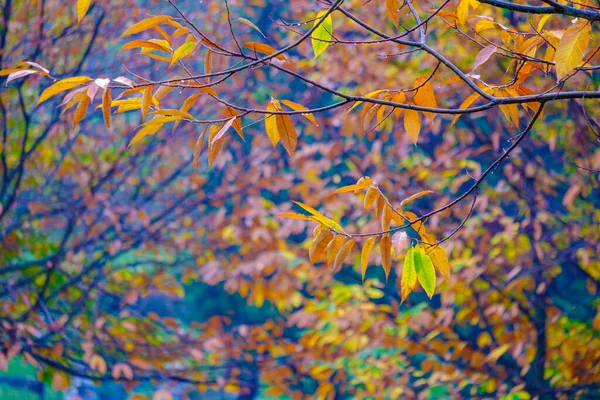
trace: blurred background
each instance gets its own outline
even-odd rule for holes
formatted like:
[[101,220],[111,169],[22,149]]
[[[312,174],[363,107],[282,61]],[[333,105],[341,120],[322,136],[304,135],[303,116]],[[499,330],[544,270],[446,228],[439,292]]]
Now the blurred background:
[[[401,127],[390,120],[374,131],[361,126],[360,113],[333,112],[316,115],[319,127],[296,119],[300,147],[292,157],[269,144],[262,122],[246,129],[246,141],[230,135],[211,169],[202,154],[197,176],[193,175],[192,158],[199,127],[183,123],[172,133],[167,128],[128,148],[141,115],[135,111],[114,115],[111,129],[104,127],[101,111],[91,106],[87,117],[73,130],[71,109],[62,115],[58,97],[36,108],[39,93],[51,82],[38,74],[0,87],[0,369],[0,399],[94,399],[505,398],[600,398],[600,325],[598,288],[600,276],[600,176],[575,166],[599,167],[600,153],[593,106],[586,111],[576,99],[552,105],[527,141],[482,184],[471,218],[444,246],[450,257],[452,275],[440,282],[431,301],[421,289],[401,304],[398,276],[403,260],[397,260],[387,283],[378,257],[374,257],[363,284],[357,255],[334,275],[323,264],[310,265],[307,253],[314,224],[277,218],[297,200],[316,206],[351,231],[373,231],[379,222],[362,210],[362,197],[351,194],[328,196],[335,189],[368,175],[396,202],[424,189],[436,192],[414,201],[411,211],[421,215],[447,203],[465,191],[487,166],[500,156],[517,132],[497,110],[463,117],[450,129],[451,116],[425,121],[418,147],[412,144]],[[0,0],[0,69],[10,68],[22,61],[36,61],[60,78],[82,75],[97,78],[140,75],[157,80],[182,71],[166,71],[164,64],[120,47],[127,41],[119,36],[129,25],[150,15],[177,15],[167,1],[95,0],[83,22],[77,23],[74,1],[38,0]],[[313,61],[309,44],[302,44],[290,57],[295,69],[314,79],[361,94],[382,88],[411,87],[417,75],[431,73],[434,65],[420,54],[386,57],[397,50],[387,43],[370,46],[332,46],[324,57]],[[267,38],[234,18],[234,29],[240,37],[281,47],[294,39],[293,30],[282,22],[307,21],[321,6],[305,1],[228,1],[232,16],[253,21]],[[241,104],[266,105],[272,96],[319,108],[334,99],[267,67],[249,70],[217,86],[219,96]],[[176,1],[187,17],[221,43],[232,43],[223,1]],[[436,48],[468,70],[476,53],[438,26]],[[429,228],[439,239],[454,230],[470,211],[470,200],[428,220]],[[346,4],[372,22],[385,14],[383,2],[354,2]],[[205,95],[189,111],[220,119],[224,112]],[[460,103],[459,92],[436,83],[437,98]],[[333,26],[340,37],[357,38],[354,26],[338,19]],[[164,101],[178,108],[186,94],[172,93]],[[204,60],[199,56],[188,67],[202,72]],[[229,60],[215,57],[213,69],[227,67]],[[422,2],[423,11],[436,4]],[[597,86],[598,74],[589,77]]]

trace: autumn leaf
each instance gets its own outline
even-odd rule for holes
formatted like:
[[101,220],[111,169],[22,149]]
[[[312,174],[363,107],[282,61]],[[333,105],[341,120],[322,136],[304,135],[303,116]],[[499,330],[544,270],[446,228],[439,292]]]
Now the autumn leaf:
[[[323,20],[323,17],[329,10],[322,10],[316,15],[314,26],[317,26],[315,30],[312,32],[311,39],[312,47],[316,58],[321,54],[329,47],[332,37],[333,30],[331,14],[327,15]],[[323,21],[321,23],[321,18]]]
[[238,21],[250,27],[258,32],[264,37],[266,37],[265,36],[259,28],[252,22],[245,18],[239,17],[241,18],[237,18]]
[[343,228],[336,222],[326,217],[321,213],[315,209],[303,203],[296,201],[292,201],[297,205],[303,209],[311,214],[316,220],[320,222],[326,226],[339,231],[343,232]]
[[108,87],[104,90],[102,106],[103,117],[107,128],[111,128],[111,109],[110,111],[111,105],[111,91],[109,87]]
[[[281,100],[281,102],[290,108],[295,111],[304,111],[308,110],[306,107],[300,104],[287,100]],[[317,122],[315,118],[312,113],[302,113],[301,115],[307,119],[311,122],[316,126],[318,126]]]
[[67,78],[56,82],[52,85],[43,91],[36,105],[38,105],[59,93],[73,88],[81,85],[92,80],[93,79],[86,76],[76,76],[78,77]]
[[334,260],[334,263],[332,269],[332,274],[334,274],[339,268],[347,257],[351,251],[353,247],[356,242],[356,239],[350,239],[343,244],[339,250]]
[[312,243],[309,249],[309,261],[313,264],[324,254],[329,244],[334,238],[333,233],[328,229],[322,229]]
[[284,114],[275,114],[275,120],[278,134],[279,134],[282,144],[290,156],[294,154],[297,144],[297,137],[295,129],[289,116]]
[[[275,54],[278,50],[266,44],[254,42],[246,42],[243,46],[257,53],[269,55]],[[282,54],[278,54],[275,58],[283,61],[287,61],[286,57]]]
[[92,0],[77,0],[76,8],[77,10],[77,22],[80,23],[83,18],[86,14],[89,8],[91,1]]
[[169,16],[153,16],[138,22],[130,27],[121,35],[122,37],[142,32],[164,22],[169,21],[173,18]]
[[193,50],[195,46],[195,42],[186,42],[179,47],[173,52],[169,66],[170,67],[183,58],[190,54]]
[[433,191],[429,190],[425,190],[412,195],[405,199],[401,202],[401,207],[402,207],[410,202],[411,202],[425,195],[434,193]]
[[418,111],[410,109],[406,109],[404,112],[404,127],[412,142],[416,145],[417,143],[421,128],[421,122],[420,117]]
[[363,245],[361,253],[361,271],[362,281],[364,282],[366,271],[368,267],[369,260],[369,256],[374,246],[376,239],[375,235],[367,239]]
[[[416,88],[416,92],[413,97],[415,104],[419,106],[431,108],[437,108],[437,103],[434,92],[433,87],[430,80],[425,81],[419,77],[416,81],[415,79],[414,87]],[[434,118],[435,114],[431,112],[422,112],[427,118],[432,119]],[[414,140],[414,141],[416,145],[416,140]]]
[[586,51],[590,41],[590,23],[584,19],[578,19],[569,26],[564,32],[558,44],[554,61],[556,66],[557,81],[561,80],[582,63]]
[[391,241],[388,234],[382,236],[380,243],[380,250],[381,254],[382,266],[385,272],[386,278],[386,282],[389,276],[391,269]]
[[370,177],[362,177],[356,184],[348,185],[337,189],[331,194],[337,194],[341,193],[352,192],[364,189],[368,187],[373,184],[373,182]]
[[376,187],[370,186],[365,195],[364,200],[364,209],[367,210],[372,207],[372,205],[376,202],[380,195],[379,191]]
[[415,266],[415,247],[410,247],[406,254],[403,267],[401,279],[401,301],[403,302],[409,294],[413,291],[416,286],[417,280],[417,276]]
[[434,267],[431,258],[426,254],[424,250],[421,246],[417,246],[414,251],[414,262],[415,270],[419,282],[429,297],[430,298],[432,297],[435,291],[436,283],[436,276]]

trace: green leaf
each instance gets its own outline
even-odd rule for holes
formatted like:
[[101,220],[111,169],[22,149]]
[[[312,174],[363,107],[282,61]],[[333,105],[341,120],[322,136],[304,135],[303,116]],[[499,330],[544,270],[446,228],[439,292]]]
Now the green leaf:
[[430,298],[432,297],[435,291],[436,283],[436,276],[434,267],[430,256],[426,254],[424,249],[419,245],[415,250],[414,265],[418,280],[421,285],[429,297]]
[[[316,58],[321,54],[329,47],[332,36],[332,19],[330,13],[317,28],[313,32],[311,36],[311,41],[314,53]],[[323,10],[318,13],[315,21],[315,25],[319,24],[324,14],[326,14],[327,10]]]

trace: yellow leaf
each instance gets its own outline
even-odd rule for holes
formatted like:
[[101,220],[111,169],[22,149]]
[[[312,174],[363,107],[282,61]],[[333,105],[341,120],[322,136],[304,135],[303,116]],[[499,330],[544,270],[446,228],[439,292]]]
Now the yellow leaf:
[[89,8],[91,1],[92,0],[77,0],[77,4],[76,4],[78,23],[81,22],[81,21],[86,14]]
[[[287,100],[281,100],[281,103],[285,104],[287,106],[295,111],[303,111],[308,110],[306,107],[300,104]],[[303,116],[311,122],[316,126],[318,126],[317,122],[315,118],[312,113],[302,113],[301,115]]]
[[[479,94],[475,92],[469,96],[463,101],[459,107],[459,109],[464,109],[470,107],[472,103],[476,101],[480,96]],[[456,114],[450,127],[452,128],[458,119],[462,114]]]
[[128,147],[136,143],[146,136],[146,135],[150,135],[156,133],[162,126],[162,124],[152,124],[144,126],[137,133],[128,145]]
[[378,189],[374,187],[370,186],[365,195],[364,202],[364,209],[367,210],[376,202],[380,195],[380,193]]
[[[369,98],[375,98],[379,95],[378,94],[385,90],[382,89],[380,90],[376,90],[367,94],[364,96],[362,97]],[[358,101],[354,103],[354,105],[345,113],[348,113],[355,108],[362,104],[362,101]]]
[[169,68],[177,62],[188,55],[192,52],[195,46],[195,43],[191,42],[186,42],[179,47],[173,52],[169,66]]
[[416,145],[419,137],[421,127],[421,123],[419,114],[417,111],[410,109],[406,109],[404,113],[404,128],[414,144]]
[[[404,92],[398,92],[394,94],[393,94],[391,98],[391,101],[400,104],[404,103],[406,99],[406,96]],[[401,115],[404,109],[396,107],[395,109],[394,107],[394,112],[396,119],[397,121]]]
[[327,265],[331,264],[334,260],[339,250],[345,242],[345,238],[342,236],[336,236],[329,244],[327,247],[326,251]]
[[278,214],[279,217],[281,217],[293,219],[305,220],[309,221],[313,219],[312,218],[303,214],[298,213],[290,211],[289,211],[287,212],[286,212]]
[[282,144],[290,156],[294,153],[297,145],[297,137],[295,129],[289,116],[284,114],[278,114],[274,116],[277,128],[277,132],[279,133]]
[[485,359],[486,362],[494,363],[509,349],[510,345],[509,344],[505,344],[491,351]]
[[108,87],[104,90],[102,107],[103,117],[107,128],[110,128],[111,124],[111,115],[110,111],[111,103],[111,91]]
[[557,80],[559,81],[581,64],[590,41],[590,23],[584,19],[579,19],[574,22],[564,31],[563,35],[558,44],[554,61],[556,65]]
[[389,276],[391,268],[391,241],[388,234],[385,234],[380,241],[380,247],[382,263],[382,266],[385,272],[386,278],[386,282]]
[[373,182],[370,177],[364,177],[359,180],[356,184],[344,186],[344,187],[339,188],[333,192],[332,191],[332,195],[335,194],[344,193],[364,189],[370,186]]
[[459,5],[458,5],[456,14],[459,24],[460,25],[464,25],[468,16],[470,0],[460,0]]
[[381,217],[382,231],[386,231],[389,230],[391,221],[392,219],[392,211],[390,207],[386,204],[384,204],[381,214]]
[[434,193],[433,191],[427,190],[426,191],[422,191],[410,196],[402,201],[401,203],[401,207],[408,203],[421,197],[428,194]]
[[192,115],[187,112],[181,110],[175,109],[162,109],[151,112],[147,115],[154,116],[158,115],[165,116],[177,116],[182,118],[191,119],[195,119]]
[[141,109],[142,117],[142,121],[145,121],[148,112],[152,103],[152,97],[153,99],[152,93],[153,89],[151,85],[145,87],[142,97],[142,105]]
[[153,16],[138,22],[130,27],[121,35],[122,37],[141,32],[153,27],[161,23],[168,21],[173,18],[169,16]]
[[78,76],[76,77],[68,78],[56,82],[52,85],[43,91],[38,101],[38,105],[47,100],[53,96],[59,93],[73,88],[92,80],[92,79],[86,76]]
[[[416,105],[426,107],[433,108],[437,108],[437,103],[434,92],[433,87],[429,81],[423,83],[423,78],[419,78],[415,80],[414,87],[418,87],[413,99]],[[433,119],[435,115],[433,112],[422,112],[428,119]]]
[[351,251],[353,247],[356,242],[356,239],[351,239],[344,243],[344,244],[340,249],[337,254],[334,261],[332,272],[332,274],[336,272],[343,262],[347,257]]
[[87,111],[88,106],[90,102],[90,98],[87,94],[83,96],[76,109],[75,108],[74,119],[73,124],[75,128],[79,122],[83,119]]
[[407,252],[404,262],[401,279],[401,301],[403,302],[409,294],[413,291],[416,286],[417,281],[417,277],[415,269],[415,248],[411,247]]
[[165,52],[170,52],[170,47],[165,40],[166,46],[162,41],[158,42],[159,41],[138,40],[135,40],[125,44],[121,47],[119,51],[136,48],[148,49],[157,50]]
[[[277,52],[278,51],[274,48],[266,44],[254,42],[246,42],[245,44],[244,42],[244,47],[261,54],[271,55]],[[283,54],[279,54],[275,58],[279,59],[280,60],[285,61],[287,60],[285,56]]]
[[[274,148],[280,140],[280,135],[277,129],[276,115],[268,115],[265,119],[265,127],[266,133]],[[279,111],[276,103],[272,102],[267,105],[266,110],[269,111]]]
[[450,267],[448,257],[445,251],[442,247],[438,245],[433,248],[433,250],[428,250],[428,253],[432,260],[436,269],[440,274],[446,278],[450,276]]
[[363,246],[361,253],[361,270],[362,280],[364,283],[364,280],[369,261],[368,259],[376,240],[376,236],[372,236],[366,240]]
[[313,264],[324,254],[330,242],[334,239],[334,235],[331,231],[327,229],[322,229],[319,233],[311,245],[309,249],[309,261]]

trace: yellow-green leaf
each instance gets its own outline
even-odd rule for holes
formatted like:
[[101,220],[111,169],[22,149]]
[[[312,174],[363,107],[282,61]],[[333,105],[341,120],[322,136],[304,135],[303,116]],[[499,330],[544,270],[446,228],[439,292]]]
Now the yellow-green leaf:
[[[314,53],[316,58],[321,54],[329,47],[332,37],[333,28],[332,23],[332,19],[331,14],[327,15],[323,20],[323,17],[327,12],[327,10],[321,10],[317,15],[315,21],[314,26],[318,25],[311,35],[311,41]],[[321,18],[323,21],[321,23]]]
[[407,252],[405,257],[401,280],[401,301],[403,302],[406,298],[414,289],[416,285],[417,281],[417,277],[415,269],[415,248],[411,247]]
[[43,91],[38,101],[38,105],[59,93],[73,88],[92,80],[92,79],[86,76],[79,76],[60,80],[58,81]]
[[432,297],[435,291],[436,283],[436,276],[434,267],[431,258],[427,255],[422,247],[418,246],[415,250],[414,263],[417,276],[419,282],[429,297],[430,298]]
[[195,42],[186,42],[179,47],[174,51],[172,55],[171,60],[169,67],[170,67],[180,60],[185,57],[191,53],[195,46]]
[[300,202],[294,201],[294,203],[308,212],[316,218],[316,220],[322,223],[326,226],[339,231],[343,231],[343,228],[336,222],[328,218],[318,211],[310,206]]
[[583,60],[590,41],[590,23],[584,19],[578,19],[573,23],[564,31],[563,35],[558,44],[554,61],[556,65],[557,80],[559,81],[581,64]]

